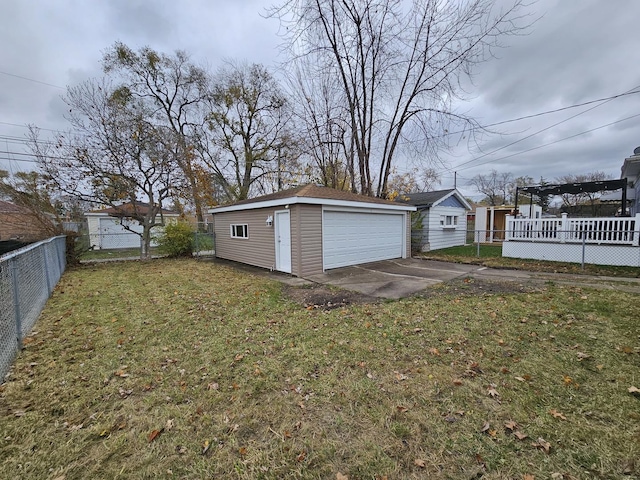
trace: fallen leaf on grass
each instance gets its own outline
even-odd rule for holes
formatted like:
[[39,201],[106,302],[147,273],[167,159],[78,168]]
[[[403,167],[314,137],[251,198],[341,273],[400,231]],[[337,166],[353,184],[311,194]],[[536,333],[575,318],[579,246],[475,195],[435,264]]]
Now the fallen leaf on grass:
[[489,422],[485,422],[482,427],[480,431],[482,433],[483,433],[487,432],[490,428],[490,424]]
[[577,352],[578,361],[580,361],[591,358],[590,355],[587,354],[582,352]]
[[296,458],[297,461],[299,462],[303,462],[305,460],[306,456],[306,451],[301,451],[297,457]]
[[635,395],[639,395],[640,393],[640,389],[634,386],[632,386],[628,388],[628,392]]
[[494,386],[490,386],[492,387],[488,388],[487,393],[490,397],[494,398],[498,398],[499,397],[499,393],[497,391]]
[[120,397],[124,399],[130,396],[133,392],[133,390],[132,389],[126,390],[122,388],[119,388],[119,393]]
[[517,424],[515,421],[509,420],[504,423],[505,428],[510,430],[513,431],[514,431],[517,426]]
[[343,474],[339,472],[336,475],[336,480],[349,480],[349,478],[348,476]]
[[202,455],[205,455],[209,449],[210,447],[210,443],[207,439],[203,444],[203,448],[201,452]]
[[566,417],[560,412],[555,409],[551,409],[549,412],[554,418],[558,418],[564,420],[566,420]]
[[173,429],[174,425],[174,421],[173,419],[168,419],[164,428],[164,430],[169,431]]
[[515,431],[514,434],[514,436],[520,440],[523,440],[528,437],[528,435],[519,431]]
[[420,459],[415,459],[414,462],[415,465],[421,468],[425,468],[426,466],[426,464],[424,460]]
[[245,456],[247,454],[247,450],[246,447],[241,447],[238,449],[238,453],[243,456]]
[[548,454],[550,450],[551,444],[543,439],[542,437],[539,437],[536,442],[531,443],[532,446],[542,449],[544,452]]
[[523,480],[535,480],[535,479],[534,475],[529,474],[525,474],[523,478]]
[[398,406],[396,407],[397,409],[400,413],[404,413],[408,411],[409,409],[406,407],[402,406]]
[[462,380],[458,378],[454,378],[452,381],[453,384],[457,386],[461,386],[463,383],[463,381]]
[[186,453],[187,453],[187,449],[185,446],[179,445],[177,446],[176,447],[176,453],[182,455]]
[[159,436],[164,430],[164,428],[160,428],[162,429],[156,429],[149,433],[148,438],[149,443],[150,443],[157,439]]

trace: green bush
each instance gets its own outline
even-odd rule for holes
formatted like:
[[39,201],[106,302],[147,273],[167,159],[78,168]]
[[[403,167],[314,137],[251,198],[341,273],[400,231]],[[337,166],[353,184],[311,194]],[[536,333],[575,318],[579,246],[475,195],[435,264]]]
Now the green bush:
[[162,253],[172,257],[187,256],[191,256],[194,249],[194,231],[191,225],[185,222],[179,222],[167,224],[163,234],[159,235],[157,239],[159,250]]

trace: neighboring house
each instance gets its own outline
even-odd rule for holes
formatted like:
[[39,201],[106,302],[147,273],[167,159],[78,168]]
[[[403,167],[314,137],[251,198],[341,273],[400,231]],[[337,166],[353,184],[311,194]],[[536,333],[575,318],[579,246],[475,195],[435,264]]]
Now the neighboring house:
[[[142,233],[144,227],[126,215],[132,213],[134,206],[130,203],[125,203],[116,207],[111,207],[86,213],[90,244],[93,249],[139,248],[141,239],[138,233]],[[156,219],[158,223],[176,222],[179,217],[178,213],[168,210],[163,209]],[[138,201],[135,205],[136,211],[144,213],[151,207],[147,204]],[[163,231],[162,225],[151,229],[156,235]],[[152,240],[152,246],[157,245]]]
[[328,269],[394,258],[406,258],[410,253],[410,213],[415,207],[316,185],[307,185],[212,209],[215,237],[215,253],[217,257],[284,272],[303,277],[321,273]]
[[43,219],[38,217],[28,209],[5,201],[0,201],[0,240],[19,240],[25,242],[35,241],[44,239],[50,236],[49,232],[42,223]]
[[[503,206],[480,206],[476,207],[474,234],[474,241],[479,242],[491,242],[504,240],[507,223],[507,216],[514,216],[516,206]],[[518,218],[542,218],[542,207],[535,205],[518,205]]]
[[630,204],[630,215],[634,216],[640,212],[640,147],[637,147],[634,151],[633,155],[625,159],[621,171],[621,178],[626,178],[630,187],[627,192],[627,199]]
[[462,194],[456,189],[449,189],[436,191],[401,195],[397,200],[416,207],[421,217],[422,232],[412,232],[415,241],[421,246],[420,251],[428,251],[466,244],[467,214],[471,207]]

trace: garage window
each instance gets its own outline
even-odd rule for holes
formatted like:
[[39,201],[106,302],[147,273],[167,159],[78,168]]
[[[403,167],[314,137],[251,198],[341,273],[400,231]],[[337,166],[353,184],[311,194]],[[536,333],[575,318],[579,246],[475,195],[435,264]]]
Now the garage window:
[[441,215],[440,218],[440,226],[444,228],[455,228],[458,224],[458,216],[448,215]]
[[246,224],[232,224],[230,225],[231,237],[234,238],[248,238],[248,225]]

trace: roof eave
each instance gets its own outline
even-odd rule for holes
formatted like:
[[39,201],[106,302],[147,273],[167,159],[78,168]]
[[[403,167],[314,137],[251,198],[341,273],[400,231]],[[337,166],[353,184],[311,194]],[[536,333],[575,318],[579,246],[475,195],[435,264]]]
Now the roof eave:
[[220,207],[216,207],[208,210],[208,213],[215,214],[236,211],[250,210],[262,208],[268,208],[288,205],[301,204],[340,206],[356,208],[371,208],[387,210],[404,211],[417,211],[416,207],[408,205],[398,204],[397,205],[368,202],[362,202],[346,200],[329,199],[314,197],[294,197],[285,198],[237,205],[232,205]]

